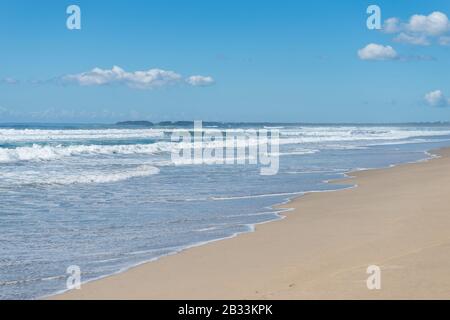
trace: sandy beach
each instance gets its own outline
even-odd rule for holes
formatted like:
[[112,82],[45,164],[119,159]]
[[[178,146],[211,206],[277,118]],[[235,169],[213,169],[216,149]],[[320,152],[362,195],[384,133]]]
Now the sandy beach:
[[[255,232],[189,249],[178,254],[136,267],[122,273],[84,284],[81,290],[75,290],[51,298],[58,299],[432,299],[450,299],[450,149],[437,152],[441,157],[425,162],[401,165],[393,168],[363,171],[349,174],[353,177],[336,183],[347,184],[356,184],[357,188],[325,193],[310,193],[283,206],[294,210],[288,212],[285,219],[256,226]],[[381,269],[381,290],[368,290],[366,284],[367,275],[366,270],[369,265],[378,265]]]

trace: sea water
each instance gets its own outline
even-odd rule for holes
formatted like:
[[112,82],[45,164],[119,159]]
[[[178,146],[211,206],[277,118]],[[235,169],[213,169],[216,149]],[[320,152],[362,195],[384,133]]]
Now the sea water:
[[359,169],[384,167],[429,158],[428,150],[450,145],[450,124],[367,125],[219,124],[214,130],[276,128],[280,133],[279,173],[272,176],[262,176],[257,165],[175,165],[171,160],[171,152],[178,146],[170,140],[174,128],[165,127],[139,128],[102,125],[36,125],[10,124],[0,126],[0,299],[29,299],[41,297],[65,290],[68,266],[79,266],[83,282],[119,272],[137,264],[178,252],[188,247],[233,236],[240,233],[251,231],[254,225],[279,218],[278,211],[272,206],[311,191],[328,191],[349,186],[328,185],[325,181],[343,177],[346,172]]

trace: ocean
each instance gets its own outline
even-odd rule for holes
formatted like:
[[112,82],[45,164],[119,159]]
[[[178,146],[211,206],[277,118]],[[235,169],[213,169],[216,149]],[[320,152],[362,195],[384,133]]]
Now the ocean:
[[252,231],[255,224],[280,219],[279,212],[274,206],[311,191],[329,191],[352,186],[350,185],[328,185],[326,181],[343,177],[348,171],[371,168],[380,168],[430,158],[429,150],[450,145],[450,124],[343,125],[270,124],[223,124],[208,125],[204,130],[247,129],[277,129],[280,136],[279,169],[276,175],[261,175],[258,164],[223,165],[213,164],[174,164],[170,157],[177,143],[170,140],[175,129],[193,129],[188,126],[181,128],[155,126],[151,128],[113,125],[35,124],[0,124],[0,299],[35,299],[66,290],[67,268],[74,265],[80,268],[82,281],[88,281],[116,273],[136,265],[198,245]]

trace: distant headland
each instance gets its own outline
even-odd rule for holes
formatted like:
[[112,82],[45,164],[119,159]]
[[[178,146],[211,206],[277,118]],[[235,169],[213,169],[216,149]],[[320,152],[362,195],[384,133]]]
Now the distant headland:
[[123,121],[121,122],[117,122],[116,125],[121,126],[154,126],[154,123],[147,121]]

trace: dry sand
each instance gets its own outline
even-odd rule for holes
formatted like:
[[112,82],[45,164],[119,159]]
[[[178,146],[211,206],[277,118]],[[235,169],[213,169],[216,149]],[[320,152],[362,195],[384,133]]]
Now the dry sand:
[[[450,298],[450,150],[441,150],[441,158],[421,163],[402,165],[394,168],[355,172],[350,182],[358,184],[358,188],[324,193],[312,193],[284,205],[295,209],[286,214],[286,219],[257,226],[255,232],[189,249],[181,253],[133,268],[125,272],[83,285],[81,290],[76,290],[52,297],[56,299],[349,299]],[[378,265],[381,269],[381,290],[368,290],[366,284],[368,265]]]

